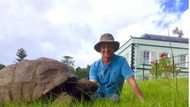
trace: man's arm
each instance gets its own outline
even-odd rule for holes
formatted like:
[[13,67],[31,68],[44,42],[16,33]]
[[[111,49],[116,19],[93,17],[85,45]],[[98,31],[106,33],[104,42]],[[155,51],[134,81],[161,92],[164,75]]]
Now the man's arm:
[[141,101],[144,101],[144,97],[140,89],[137,84],[135,79],[134,76],[132,76],[128,78],[128,81],[129,85],[130,85],[137,96]]

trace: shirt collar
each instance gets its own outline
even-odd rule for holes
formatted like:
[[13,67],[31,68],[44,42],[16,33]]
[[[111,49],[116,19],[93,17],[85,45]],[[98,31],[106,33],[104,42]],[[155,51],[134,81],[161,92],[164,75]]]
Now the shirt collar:
[[114,53],[112,56],[109,64],[104,64],[102,58],[101,59],[101,63],[103,66],[107,66],[111,64],[113,62],[114,58],[116,55]]

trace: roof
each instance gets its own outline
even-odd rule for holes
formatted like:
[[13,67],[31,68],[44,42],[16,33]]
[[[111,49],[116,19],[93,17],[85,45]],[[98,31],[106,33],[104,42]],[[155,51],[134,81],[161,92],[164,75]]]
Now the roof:
[[172,42],[185,43],[189,43],[189,39],[187,38],[177,37],[167,36],[161,35],[149,34],[145,34],[140,37],[133,37],[131,38],[143,39],[150,40],[165,41]]

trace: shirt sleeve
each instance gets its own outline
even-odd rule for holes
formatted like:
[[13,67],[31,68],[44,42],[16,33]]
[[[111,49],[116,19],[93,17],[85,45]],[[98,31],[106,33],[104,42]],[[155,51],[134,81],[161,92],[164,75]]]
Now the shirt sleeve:
[[124,57],[122,66],[121,71],[122,75],[126,80],[130,77],[134,75],[134,73],[130,66],[129,65],[125,58]]
[[96,63],[96,62],[92,64],[90,68],[89,76],[89,80],[97,81],[97,71],[98,67]]

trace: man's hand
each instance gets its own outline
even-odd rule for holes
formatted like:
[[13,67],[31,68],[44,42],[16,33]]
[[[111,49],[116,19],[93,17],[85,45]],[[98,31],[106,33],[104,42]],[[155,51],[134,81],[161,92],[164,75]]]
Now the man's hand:
[[90,80],[91,82],[96,83],[96,84],[99,88],[100,84],[97,83],[96,80]]
[[144,102],[144,97],[140,89],[137,84],[135,79],[133,75],[132,77],[129,77],[128,80],[129,85],[130,85],[137,96],[140,100],[142,102]]

